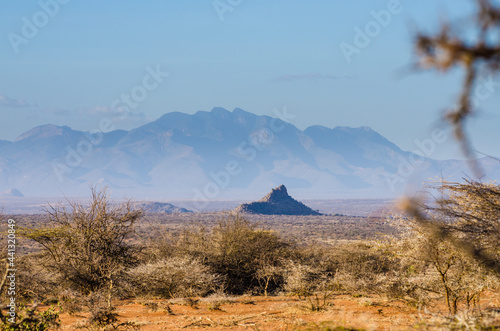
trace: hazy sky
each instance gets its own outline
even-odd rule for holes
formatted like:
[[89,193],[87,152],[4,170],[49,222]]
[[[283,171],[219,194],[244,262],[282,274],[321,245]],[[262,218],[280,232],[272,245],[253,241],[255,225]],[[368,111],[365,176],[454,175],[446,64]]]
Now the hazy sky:
[[[118,128],[130,129],[172,111],[191,113],[216,107],[239,108],[258,114],[273,115],[273,108],[285,109],[295,116],[290,122],[302,129],[315,124],[327,126],[369,126],[406,150],[418,150],[418,142],[431,137],[431,131],[439,122],[441,112],[455,101],[461,77],[458,71],[449,74],[419,73],[411,69],[415,59],[412,46],[414,28],[435,32],[440,21],[467,17],[473,8],[469,0],[361,0],[357,1],[333,0],[150,0],[136,1],[58,0],[24,1],[5,0],[0,6],[0,139],[12,140],[34,126],[51,123],[88,131],[97,128],[101,117],[113,117]],[[470,123],[476,149],[499,157],[500,123],[498,77],[493,77],[492,91],[480,105],[481,111]],[[438,158],[457,156],[455,144],[444,143],[431,157]],[[125,118],[112,107],[131,110],[134,115]],[[350,55],[344,55],[348,43],[352,46]],[[359,30],[368,35],[360,37]]]

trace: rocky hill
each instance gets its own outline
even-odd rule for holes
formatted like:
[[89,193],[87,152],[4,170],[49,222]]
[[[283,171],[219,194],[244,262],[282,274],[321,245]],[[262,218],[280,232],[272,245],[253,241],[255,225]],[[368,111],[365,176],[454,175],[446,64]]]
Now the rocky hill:
[[20,197],[24,197],[24,196],[20,191],[15,188],[11,188],[13,189],[6,190],[2,192],[0,192],[0,196]]
[[181,207],[178,207],[169,203],[153,202],[143,202],[145,203],[140,203],[136,204],[136,207],[144,210],[145,213],[192,213],[192,211]]
[[262,214],[267,215],[321,215],[319,212],[315,211],[298,201],[294,199],[289,195],[285,186],[283,185],[273,189],[270,193],[260,200],[255,202],[242,204],[235,209],[235,212],[240,213]]

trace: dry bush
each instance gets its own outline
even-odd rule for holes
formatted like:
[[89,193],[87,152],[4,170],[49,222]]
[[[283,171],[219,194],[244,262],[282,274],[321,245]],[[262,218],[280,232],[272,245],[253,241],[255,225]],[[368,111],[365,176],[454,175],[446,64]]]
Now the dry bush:
[[214,291],[217,287],[221,285],[222,278],[211,272],[209,267],[202,264],[199,260],[186,256],[181,257],[172,257],[165,259],[140,265],[128,272],[129,280],[132,284],[135,290],[136,295],[157,297],[164,298],[170,298],[192,296],[203,296]]
[[468,180],[463,183],[447,182],[443,180],[437,188],[441,193],[443,198],[437,199],[435,207],[427,207],[428,211],[445,222],[444,228],[448,231],[453,233],[460,241],[469,243],[476,254],[480,254],[488,257],[489,262],[484,266],[495,271],[500,277],[500,186],[493,183],[484,183]]
[[451,316],[444,316],[436,314],[432,314],[418,322],[419,329],[426,330],[447,330],[451,331],[462,330],[489,330],[494,331],[500,329],[500,314],[497,312],[484,312],[484,313],[473,315],[461,313]]
[[228,295],[220,291],[213,293],[208,296],[204,298],[200,299],[200,302],[204,303],[210,311],[211,310],[221,310],[220,306],[225,305],[234,304],[238,302],[237,297]]
[[261,229],[238,215],[228,215],[220,221],[209,231],[202,226],[193,231],[186,231],[182,237],[174,244],[177,249],[177,254],[190,256],[198,259],[215,273],[224,277],[224,289],[231,294],[241,294],[251,291],[263,292],[265,287],[267,292],[271,292],[280,287],[281,277],[272,277],[263,283],[263,268],[270,268],[274,266],[279,266],[282,260],[291,254],[290,244],[284,241],[272,231]]
[[[407,218],[394,219],[404,231],[399,238],[393,242],[393,249],[401,259],[402,272],[394,280],[406,286],[407,295],[412,294],[414,298],[423,302],[433,297],[443,297],[451,315],[456,315],[462,304],[468,312],[475,307],[481,293],[484,289],[498,286],[497,278],[475,260],[455,247],[452,242],[441,240],[415,219]],[[432,221],[439,226],[445,227],[449,226],[435,219]]]
[[320,269],[309,265],[294,261],[288,261],[285,267],[284,278],[284,286],[283,288],[286,293],[293,295],[302,296],[306,297],[312,295],[317,290],[322,274]]
[[49,206],[48,211],[50,224],[39,228],[23,228],[23,234],[41,245],[43,258],[39,260],[46,268],[57,276],[62,285],[78,291],[85,295],[95,292],[106,291],[108,298],[108,306],[111,306],[111,298],[115,291],[126,270],[137,263],[138,247],[131,244],[129,240],[134,233],[134,224],[142,216],[142,211],[132,209],[132,204],[128,202],[122,205],[111,205],[105,188],[100,191],[92,187],[92,200],[88,206],[77,202],[70,202],[71,210],[67,212],[65,208]]
[[264,292],[264,296],[268,296],[270,287],[272,286],[276,289],[280,288],[276,285],[283,283],[283,276],[284,270],[282,266],[279,266],[270,264],[266,264],[259,267],[259,268],[256,272],[255,276],[259,283],[260,287]]
[[395,247],[399,247],[399,256],[403,257],[402,262],[413,273],[401,274],[400,282],[413,286],[414,292],[434,293],[444,297],[450,314],[456,314],[463,305],[468,312],[475,306],[482,291],[487,288],[498,288],[500,272],[500,187],[495,184],[487,184],[469,180],[462,183],[441,182],[436,188],[443,196],[430,203],[426,203],[416,200],[407,200],[402,207],[407,211],[409,217],[397,219],[402,231],[402,238],[395,240]]
[[102,291],[95,291],[97,292],[92,292],[88,295],[74,300],[83,306],[87,307],[90,314],[86,319],[85,323],[76,328],[83,328],[87,330],[138,330],[138,327],[132,322],[119,322],[119,315],[116,310],[116,307],[109,305],[107,293],[103,293]]
[[49,299],[57,300],[60,294],[64,289],[58,281],[58,277],[57,273],[50,272],[40,261],[41,258],[39,254],[32,254],[25,256],[19,256],[16,262],[16,277],[22,280],[16,284],[17,289],[16,294],[18,300],[28,302],[43,302]]
[[59,295],[59,303],[61,307],[62,311],[69,313],[71,315],[81,312],[85,303],[80,293],[70,289],[64,289]]
[[[462,68],[465,72],[462,89],[458,99],[457,105],[447,112],[445,117],[453,126],[456,138],[460,143],[464,154],[468,157],[470,166],[474,172],[475,177],[482,178],[484,174],[476,159],[474,147],[472,147],[465,129],[466,120],[478,110],[479,98],[476,84],[487,77],[491,80],[494,74],[498,74],[500,67],[500,42],[498,38],[498,34],[500,27],[500,4],[494,0],[474,0],[477,9],[473,15],[468,21],[459,20],[460,24],[443,23],[439,31],[431,34],[425,33],[418,33],[415,43],[417,54],[419,58],[419,66],[425,69],[432,68],[440,71],[447,72],[457,67]],[[498,256],[498,251],[491,256],[492,252],[485,252],[482,248],[478,248],[475,241],[468,235],[463,238],[454,238],[445,226],[441,228],[430,221],[423,212],[418,203],[409,198],[404,207],[409,214],[423,224],[427,223],[428,230],[441,240],[446,240],[454,244],[455,248],[472,257],[488,269],[500,274],[500,260]],[[494,189],[494,185],[488,188],[483,184],[470,181],[463,184],[444,185],[445,190],[453,192],[465,197],[469,192],[474,199],[468,201],[472,203],[470,210],[476,210],[477,205],[474,200],[481,201],[480,206],[487,206],[491,201],[498,212],[498,200],[483,199],[483,197],[498,196],[498,190]],[[464,216],[463,207],[458,215],[448,214],[454,219]],[[478,224],[483,223],[485,219],[478,219]],[[449,206],[445,206],[446,211],[452,211]],[[468,231],[462,231],[463,235]]]
[[295,258],[288,260],[284,267],[284,291],[290,294],[308,297],[320,293],[324,295],[328,293],[348,293],[352,294],[361,293],[380,294],[384,296],[390,275],[395,274],[400,270],[398,259],[389,253],[378,244],[374,242],[366,242],[364,243],[348,243],[330,247],[311,245],[298,248]]
[[[16,300],[14,315],[10,315],[13,313],[10,306],[2,304],[0,307],[0,330],[4,331],[19,330],[39,330],[41,331],[58,328],[60,325],[60,321],[59,316],[60,310],[51,307],[43,311],[38,311],[38,305],[34,304],[30,307],[20,304],[18,300]],[[6,248],[0,248],[0,293],[8,287],[4,287],[8,282],[9,269],[6,246],[3,246]],[[0,223],[2,220],[3,216],[0,212]],[[17,273],[15,278],[18,279]]]
[[[486,278],[491,273],[500,276],[500,228],[499,224],[500,204],[500,190],[498,185],[480,183],[473,180],[463,183],[443,183],[438,189],[443,192],[444,198],[437,200],[437,207],[422,206],[417,199],[408,199],[403,206],[406,211],[434,246],[428,259],[440,276],[446,295],[447,301],[451,301],[450,311],[456,311],[454,301],[457,295],[453,291],[454,278],[462,278],[470,272],[466,270],[480,268],[476,271]],[[419,33],[415,43],[417,53],[420,59],[419,65],[424,68],[432,68],[445,72],[455,68],[463,68],[465,73],[461,92],[456,105],[444,115],[453,126],[455,135],[468,159],[475,176],[481,179],[484,175],[476,159],[475,151],[468,138],[465,128],[466,120],[478,111],[480,98],[477,91],[477,83],[486,78],[491,79],[500,70],[500,43],[498,37],[500,26],[500,4],[494,0],[474,0],[477,10],[468,21],[459,20],[460,24],[444,23],[439,31],[433,34]],[[468,265],[462,265],[461,260],[468,261]]]
[[387,282],[388,276],[399,270],[399,263],[387,251],[380,249],[379,243],[373,242],[368,242],[364,243],[353,243],[341,245],[332,249],[332,255],[331,259],[336,263],[335,283],[338,291],[346,293],[369,293],[385,295],[385,289],[382,288]]
[[329,300],[331,299],[336,289],[336,285],[334,282],[334,278],[327,272],[317,267],[300,263],[301,262],[288,261],[284,271],[285,281],[283,289],[290,295],[296,295],[301,299],[303,299],[307,302],[305,308],[314,312],[324,310],[327,306],[331,304]]
[[386,253],[380,250],[378,246],[372,243],[361,244],[357,243],[351,243],[330,247],[320,247],[311,245],[303,248],[298,252],[296,260],[289,260],[285,267],[284,279],[285,279],[284,289],[287,293],[305,298],[308,310],[315,311],[324,309],[330,304],[330,300],[334,294],[343,293],[353,294],[362,292],[382,294],[380,289],[387,279],[387,274],[395,272],[398,268],[397,262]]
[[92,310],[91,315],[88,320],[89,324],[94,326],[101,327],[105,327],[109,325],[112,325],[118,322],[118,315],[115,307],[99,307]]

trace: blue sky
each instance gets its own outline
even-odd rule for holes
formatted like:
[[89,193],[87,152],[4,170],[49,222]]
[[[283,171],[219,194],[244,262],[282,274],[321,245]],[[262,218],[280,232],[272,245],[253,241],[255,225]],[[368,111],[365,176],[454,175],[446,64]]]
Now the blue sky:
[[[231,110],[238,107],[257,114],[273,115],[273,108],[285,109],[295,116],[290,122],[302,129],[315,124],[329,126],[369,126],[404,149],[418,151],[418,141],[429,139],[433,128],[447,126],[439,122],[441,112],[454,103],[459,90],[461,76],[458,70],[446,75],[411,71],[415,58],[411,44],[414,27],[434,32],[441,20],[462,18],[471,14],[472,0],[420,0],[360,1],[322,0],[305,1],[293,0],[211,0],[89,1],[63,0],[19,1],[8,0],[0,4],[0,139],[12,140],[34,126],[51,123],[83,130],[94,130],[103,117],[111,117],[119,128],[130,129],[172,111],[191,113],[220,106]],[[498,156],[500,91],[492,91],[480,105],[480,112],[469,124],[475,147],[481,152]],[[353,45],[357,27],[364,31],[376,20],[370,12],[379,13],[397,5],[398,11],[369,38],[370,43],[347,61],[340,46],[343,42]],[[123,118],[112,106],[114,101],[142,87],[147,74],[157,69],[168,74],[131,109],[133,115]],[[437,158],[460,157],[451,137],[429,157]],[[26,27],[27,22],[35,26],[35,32]]]

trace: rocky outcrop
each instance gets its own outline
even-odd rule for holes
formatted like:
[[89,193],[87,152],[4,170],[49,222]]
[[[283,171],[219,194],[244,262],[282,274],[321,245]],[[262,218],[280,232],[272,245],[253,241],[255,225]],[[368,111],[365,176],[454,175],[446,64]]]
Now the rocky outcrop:
[[302,203],[294,199],[289,195],[285,186],[282,185],[274,189],[262,199],[258,201],[250,203],[242,204],[235,209],[235,212],[240,213],[262,214],[267,215],[322,215],[318,212],[313,210]]
[[169,203],[153,202],[146,202],[144,203],[138,203],[135,207],[142,209],[146,213],[192,213],[192,211],[181,207],[178,207]]
[[20,191],[15,188],[12,188],[12,189],[1,192],[0,191],[0,195],[4,196],[19,197],[24,197],[24,196]]

